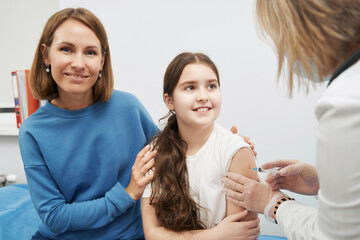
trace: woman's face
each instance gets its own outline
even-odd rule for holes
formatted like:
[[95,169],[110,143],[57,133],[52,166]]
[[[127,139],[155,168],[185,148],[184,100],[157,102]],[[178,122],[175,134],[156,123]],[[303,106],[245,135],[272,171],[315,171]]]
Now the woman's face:
[[172,97],[165,98],[165,101],[170,110],[175,110],[176,115],[179,127],[195,128],[197,129],[207,127],[212,127],[220,112],[221,104],[221,95],[218,80],[216,75],[212,69],[208,65],[200,63],[193,63],[187,65],[183,70],[178,82],[173,91]]
[[76,96],[85,98],[91,96],[92,99],[92,87],[98,79],[99,72],[102,68],[104,61],[101,51],[101,45],[99,40],[93,31],[85,25],[78,21],[70,19],[60,25],[54,33],[54,38],[50,47],[43,45],[43,51],[44,61],[46,65],[51,65],[51,74],[58,87],[59,94],[60,98],[65,97]]

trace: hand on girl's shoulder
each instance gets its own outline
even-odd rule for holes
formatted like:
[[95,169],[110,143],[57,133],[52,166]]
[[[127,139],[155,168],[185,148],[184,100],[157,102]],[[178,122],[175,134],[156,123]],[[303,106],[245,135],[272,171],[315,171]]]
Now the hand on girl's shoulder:
[[250,145],[250,147],[254,154],[254,155],[256,159],[257,153],[255,150],[255,144],[251,142],[249,137],[240,135],[241,134],[238,134],[238,131],[236,126],[232,126],[230,130],[233,134],[237,134],[238,135],[242,137],[246,143]]

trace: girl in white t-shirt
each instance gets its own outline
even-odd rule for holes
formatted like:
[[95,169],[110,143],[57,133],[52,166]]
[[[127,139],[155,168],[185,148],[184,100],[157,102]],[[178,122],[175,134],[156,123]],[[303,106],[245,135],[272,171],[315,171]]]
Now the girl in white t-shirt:
[[215,123],[221,109],[221,98],[219,76],[216,66],[206,55],[199,53],[182,53],[175,57],[166,70],[164,78],[163,97],[165,103],[169,110],[167,124],[163,131],[153,140],[153,147],[158,151],[155,160],[155,175],[153,181],[145,189],[142,200],[142,215],[145,235],[146,239],[256,239],[259,234],[259,221],[256,213],[248,212],[226,200],[222,187],[221,179],[229,170],[257,180],[257,172],[251,169],[255,166],[254,155],[248,144],[244,142],[243,138],[234,134]]

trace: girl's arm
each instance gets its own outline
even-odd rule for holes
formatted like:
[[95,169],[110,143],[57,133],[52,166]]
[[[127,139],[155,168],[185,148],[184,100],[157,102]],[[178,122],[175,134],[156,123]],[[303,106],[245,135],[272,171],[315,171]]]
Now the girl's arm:
[[[229,170],[230,172],[234,172],[246,177],[256,180],[258,179],[257,172],[251,169],[256,167],[254,156],[253,152],[248,148],[246,147],[242,147],[244,148],[239,149],[233,157],[232,160]],[[245,209],[232,203],[231,201],[227,200],[226,216],[236,213],[243,210]],[[257,213],[252,212],[248,212],[250,213],[244,218],[241,220],[249,220],[256,219],[257,217]]]
[[258,225],[259,221],[257,218],[251,221],[237,222],[241,219],[247,214],[247,211],[243,211],[233,215],[229,216],[223,220],[215,227],[210,229],[200,230],[196,230],[179,232],[175,232],[167,229],[162,226],[159,222],[156,216],[154,207],[149,204],[151,198],[142,198],[142,218],[145,237],[148,240],[162,240],[162,239],[166,240],[170,239],[175,240],[182,240],[184,239],[189,240],[194,239],[199,240],[203,239],[210,240],[222,239],[220,240],[233,239],[235,240],[240,239],[256,239],[260,233]]

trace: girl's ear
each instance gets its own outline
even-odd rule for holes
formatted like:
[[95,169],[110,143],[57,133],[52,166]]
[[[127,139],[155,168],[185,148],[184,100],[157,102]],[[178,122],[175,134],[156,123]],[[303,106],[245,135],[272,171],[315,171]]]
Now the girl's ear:
[[42,59],[45,64],[46,65],[50,65],[50,62],[48,58],[48,49],[46,45],[47,44],[42,44],[41,47]]
[[172,98],[166,93],[165,93],[163,97],[163,99],[166,105],[170,111],[173,111],[174,109]]

